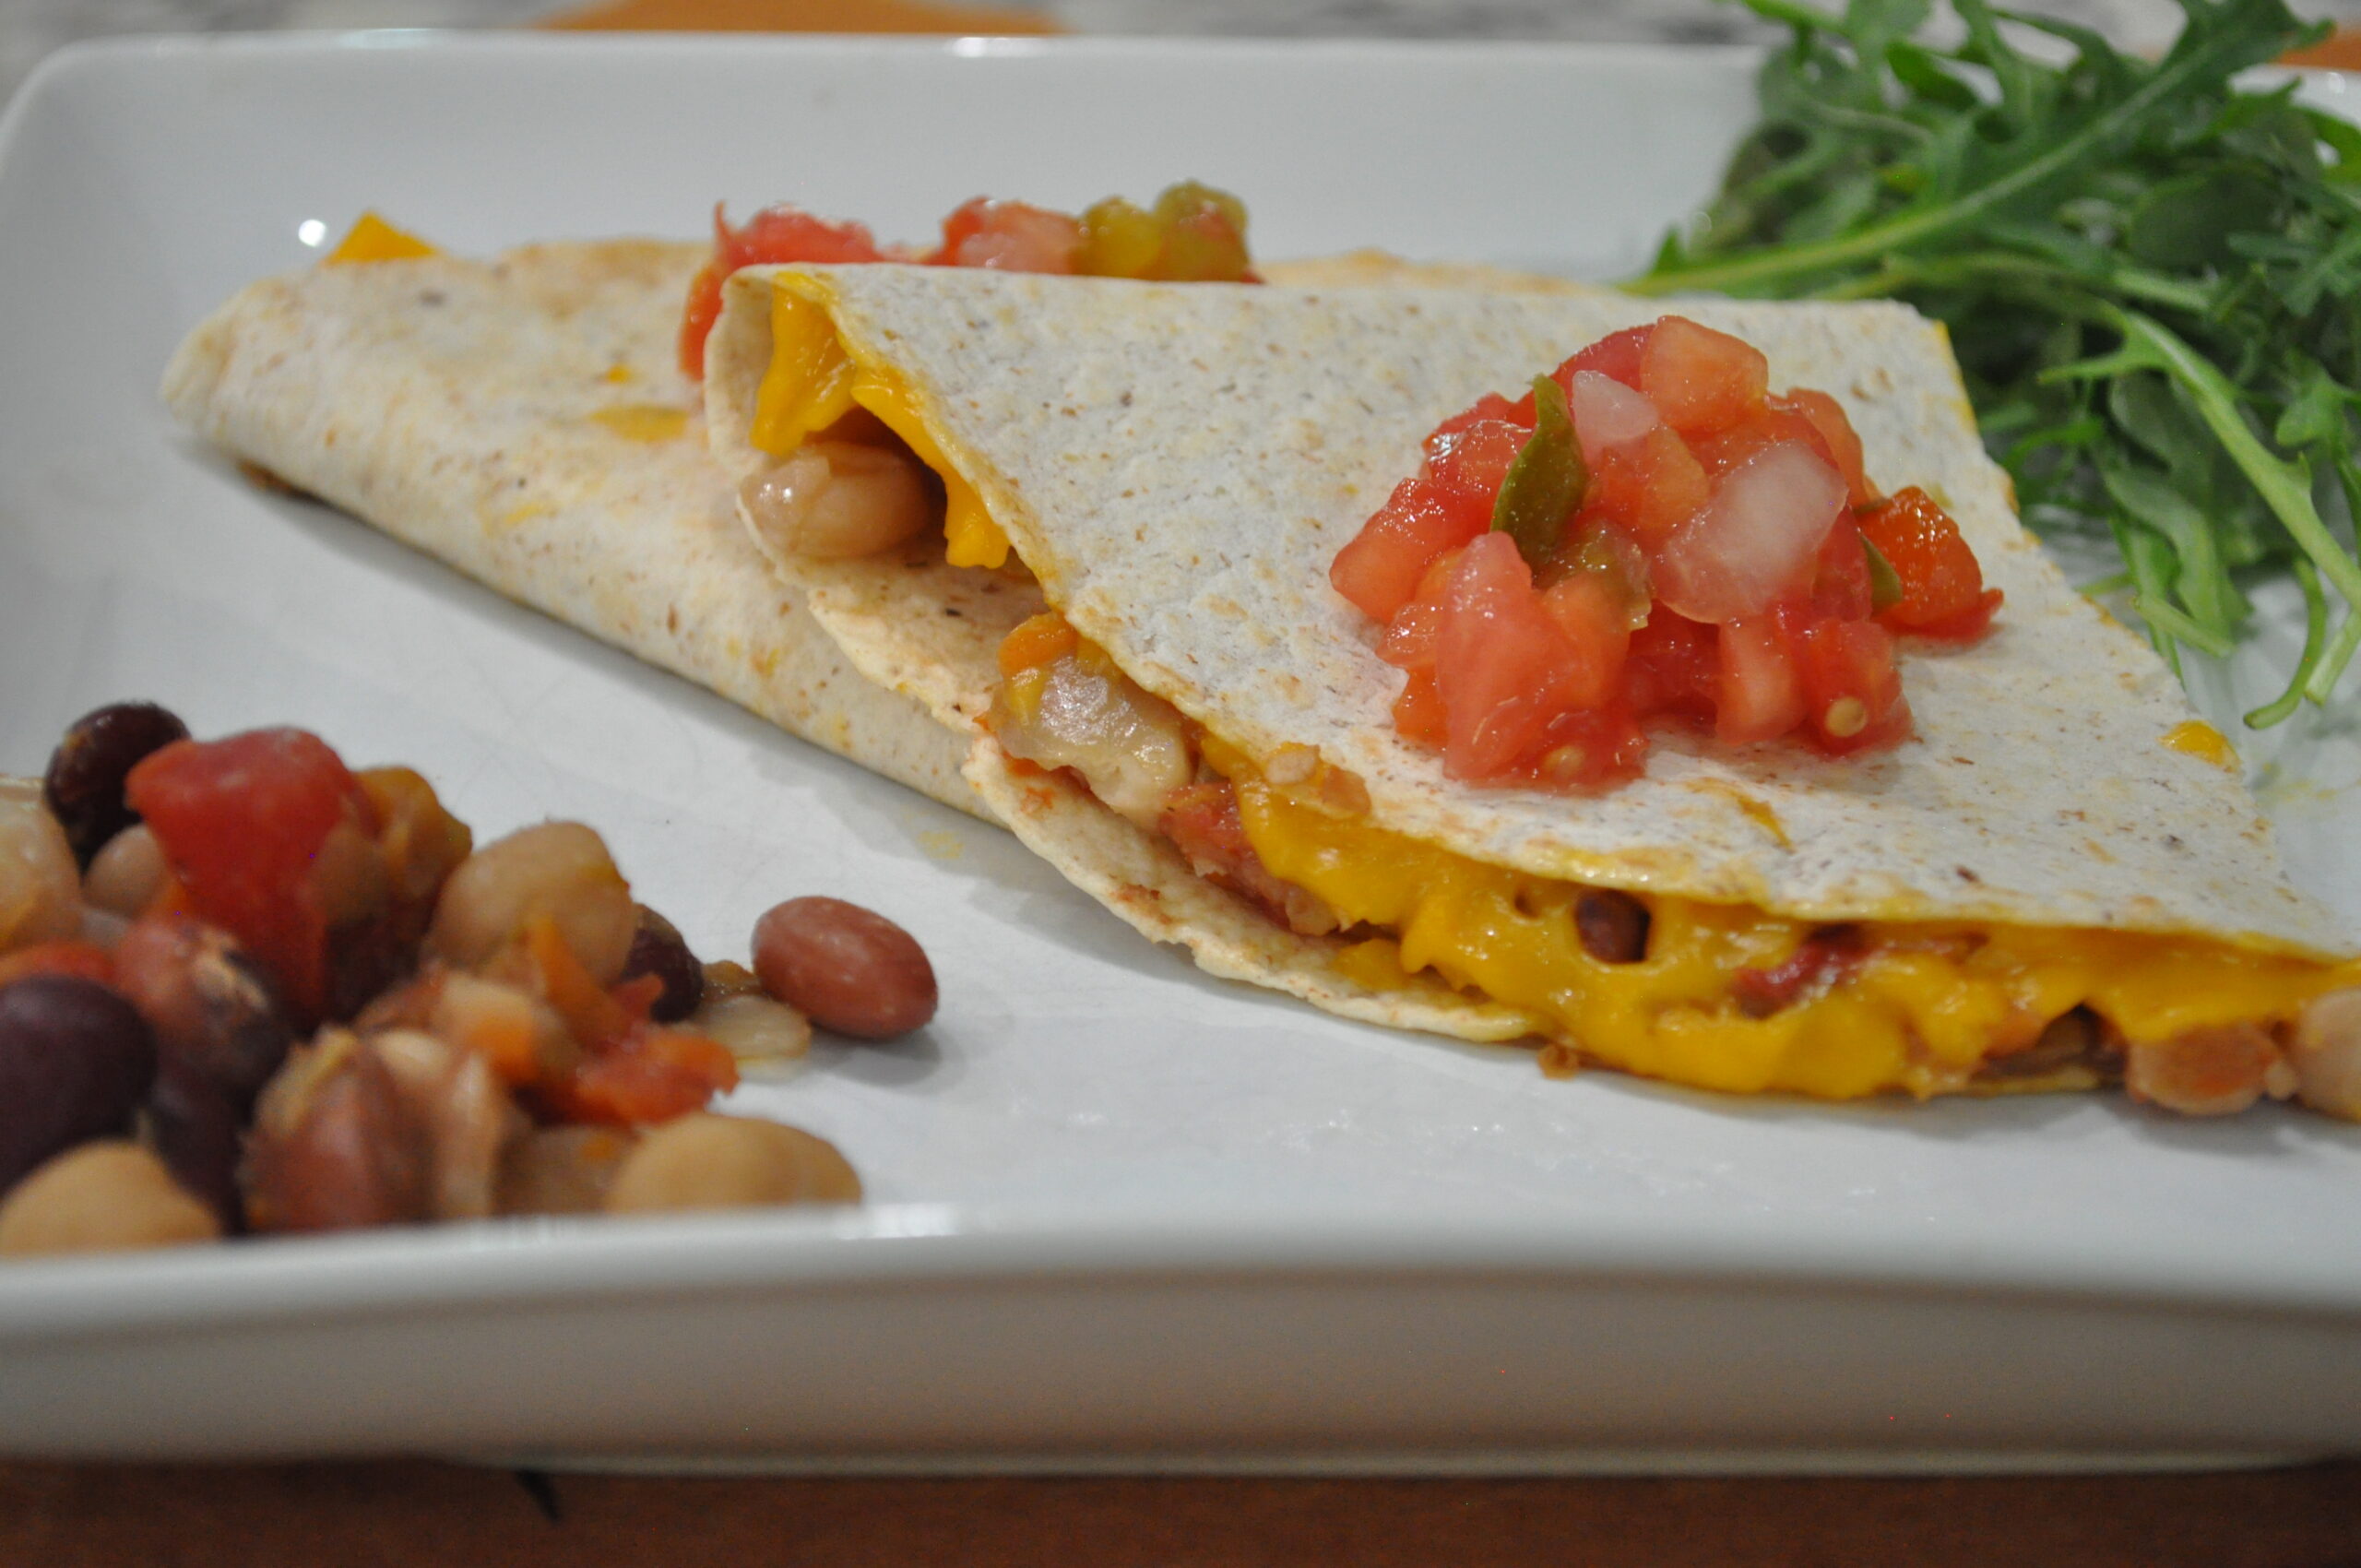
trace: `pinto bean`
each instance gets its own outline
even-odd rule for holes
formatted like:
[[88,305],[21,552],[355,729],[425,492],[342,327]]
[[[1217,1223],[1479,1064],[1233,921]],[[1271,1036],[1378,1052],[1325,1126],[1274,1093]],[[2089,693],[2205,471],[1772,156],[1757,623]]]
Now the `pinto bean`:
[[2265,1095],[2283,1099],[2296,1090],[2296,1075],[2268,1030],[2255,1024],[2235,1024],[2194,1029],[2165,1042],[2128,1044],[2125,1063],[2125,1087],[2133,1097],[2184,1114],[2201,1116],[2235,1114],[2246,1110]]
[[756,922],[753,944],[753,967],[766,992],[833,1031],[865,1039],[886,1039],[919,1028],[933,1016],[939,998],[934,973],[920,945],[903,928],[866,909],[835,898],[812,897],[789,900],[765,912]]
[[753,529],[772,550],[788,556],[833,560],[869,556],[895,547],[927,529],[941,513],[925,473],[914,457],[897,448],[834,441],[808,442],[780,465],[748,480],[740,489],[741,504]]
[[109,1140],[80,1145],[43,1165],[14,1188],[0,1206],[0,1254],[19,1255],[132,1249],[216,1240],[222,1232],[219,1219],[206,1206],[181,1187],[154,1152],[129,1141]]
[[249,1221],[256,1230],[310,1231],[352,1229],[420,1220],[429,1214],[431,1170],[425,1138],[386,1063],[349,1029],[329,1028],[314,1044],[296,1051],[259,1099],[243,1176]]
[[2296,1074],[2298,1097],[2309,1108],[2347,1120],[2361,1121],[2361,990],[2344,990],[2318,998],[2305,1009],[2287,1052]]
[[649,1131],[620,1168],[606,1198],[607,1211],[621,1213],[860,1201],[861,1191],[857,1174],[832,1144],[807,1133],[776,1123],[694,1112]]
[[1598,962],[1621,965],[1638,961],[1645,956],[1651,918],[1646,905],[1630,894],[1609,889],[1586,889],[1577,897],[1574,913],[1577,932],[1584,950]]
[[159,914],[135,921],[115,947],[116,984],[155,1031],[162,1057],[179,1062],[212,1079],[241,1107],[246,1106],[279,1066],[293,1043],[293,1030],[266,971],[227,932],[185,914]]

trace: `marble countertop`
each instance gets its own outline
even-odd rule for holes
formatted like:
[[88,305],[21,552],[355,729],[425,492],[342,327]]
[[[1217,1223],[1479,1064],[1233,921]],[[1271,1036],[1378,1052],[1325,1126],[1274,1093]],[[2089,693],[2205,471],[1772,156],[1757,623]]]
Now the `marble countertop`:
[[[1038,9],[1079,33],[1169,35],[1464,37],[1721,43],[1769,38],[1774,32],[1729,0],[997,0],[998,4]],[[0,0],[0,101],[50,52],[77,40],[138,33],[418,27],[493,28],[523,25],[577,0]],[[2173,35],[2180,12],[2172,0],[2033,0],[2027,7],[2094,27],[2133,47],[2158,48]],[[2361,22],[2361,0],[2295,0],[2299,11],[2347,22]]]

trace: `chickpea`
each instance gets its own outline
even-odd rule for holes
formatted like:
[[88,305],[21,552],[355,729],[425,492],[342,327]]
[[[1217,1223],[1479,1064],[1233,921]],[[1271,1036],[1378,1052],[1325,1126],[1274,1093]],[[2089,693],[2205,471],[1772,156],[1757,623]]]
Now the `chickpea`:
[[609,1212],[622,1213],[817,1203],[858,1203],[861,1194],[858,1177],[833,1145],[807,1133],[777,1123],[694,1112],[648,1131],[617,1172],[605,1202]]
[[753,968],[766,992],[835,1032],[868,1039],[888,1039],[919,1028],[932,1018],[939,1000],[935,977],[920,945],[903,928],[866,909],[838,899],[814,897],[789,900],[765,912],[755,924],[753,944]]
[[599,1213],[623,1161],[636,1146],[637,1135],[630,1130],[600,1125],[571,1124],[534,1129],[508,1145],[499,1174],[496,1205],[498,1213],[514,1215]]
[[912,457],[895,448],[836,441],[809,442],[779,466],[749,479],[741,488],[740,498],[745,520],[768,549],[786,556],[835,560],[867,556],[893,548],[925,529],[940,515],[923,470]]
[[40,781],[0,775],[0,952],[37,942],[75,936],[81,926],[80,869],[65,832],[43,803]]
[[0,1254],[18,1255],[131,1249],[218,1240],[221,1223],[208,1206],[179,1186],[157,1155],[132,1141],[108,1140],[81,1145],[50,1160],[27,1177],[0,1204]]
[[332,1028],[295,1052],[266,1087],[257,1104],[243,1177],[249,1224],[256,1230],[332,1230],[421,1220],[432,1212],[432,1151],[390,1069],[378,1054],[351,1032]]
[[478,968],[494,959],[536,915],[552,917],[575,956],[601,985],[612,983],[623,972],[637,928],[637,909],[625,882],[596,831],[577,823],[555,822],[527,827],[478,849],[457,866],[444,883],[426,941],[430,951],[458,968]]

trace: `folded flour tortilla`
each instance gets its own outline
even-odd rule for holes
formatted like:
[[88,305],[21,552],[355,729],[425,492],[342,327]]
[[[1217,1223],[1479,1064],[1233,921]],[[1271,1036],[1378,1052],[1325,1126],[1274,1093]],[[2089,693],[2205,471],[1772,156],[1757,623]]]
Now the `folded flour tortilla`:
[[[1821,386],[1845,405],[1880,483],[1923,485],[1949,507],[2007,603],[1997,631],[1970,648],[1906,647],[1903,666],[1917,733],[1894,753],[1841,761],[1775,746],[1733,754],[1662,736],[1643,779],[1594,798],[1459,785],[1388,722],[1401,677],[1373,656],[1375,629],[1327,586],[1329,562],[1418,457],[1421,437],[1447,414],[1663,307],[1604,293],[1160,286],[888,267],[753,268],[733,278],[708,354],[707,431],[733,479],[757,473],[785,454],[756,443],[777,311],[823,312],[838,347],[951,486],[973,493],[1058,612],[1132,678],[1256,767],[1299,747],[1366,787],[1368,828],[1517,877],[1749,908],[1793,920],[2151,935],[2301,968],[2350,956],[2326,912],[2289,885],[2255,803],[2234,774],[2165,742],[2195,715],[2153,651],[2076,593],[2015,520],[2005,477],[1985,456],[1940,330],[1902,306],[1685,303],[1680,309],[1766,351],[1773,384]],[[965,777],[1025,841],[1144,934],[1186,944],[1207,969],[1293,993],[1344,1016],[1486,1040],[1567,1031],[1470,983],[1467,966],[1371,967],[1365,934],[1301,936],[1197,875],[1172,845],[1108,811],[1071,778],[1015,766],[979,731]],[[946,617],[963,587],[1007,577],[942,564],[938,538],[889,564],[784,562],[862,674],[919,703],[949,727],[975,726],[999,677],[990,652],[1014,615]],[[1858,1081],[1787,1040],[1767,1060],[1670,1075],[1726,1087],[1846,1092],[1952,1087],[1975,1057],[1890,1062]],[[2152,945],[2154,980],[2188,956],[2170,940]]]
[[[526,246],[485,262],[440,255],[317,268],[251,285],[198,326],[171,361],[162,396],[183,424],[240,458],[374,525],[504,594],[710,689],[797,735],[961,810],[996,821],[960,774],[975,733],[958,683],[938,673],[989,660],[1001,634],[1042,605],[1030,587],[916,560],[907,571],[815,572],[798,583],[775,578],[739,524],[730,478],[706,454],[700,389],[677,369],[676,337],[689,281],[710,254],[706,244],[628,240]],[[1406,278],[1467,286],[1561,290],[1580,287],[1484,267],[1414,267],[1378,252],[1271,266],[1270,271],[1336,287]]]

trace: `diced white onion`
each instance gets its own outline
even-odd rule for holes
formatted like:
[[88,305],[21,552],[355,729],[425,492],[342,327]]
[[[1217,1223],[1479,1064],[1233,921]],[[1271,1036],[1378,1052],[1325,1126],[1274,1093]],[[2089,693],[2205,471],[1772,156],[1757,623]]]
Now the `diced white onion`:
[[1655,406],[1643,394],[1599,372],[1578,371],[1572,380],[1570,409],[1585,463],[1595,465],[1608,448],[1643,437],[1662,422]]
[[1678,613],[1703,622],[1724,623],[1762,611],[1784,594],[1809,585],[1817,552],[1846,503],[1846,485],[1836,470],[1802,445],[1784,442],[1763,449],[1727,476],[1706,506],[1676,532],[1658,556],[1655,585],[1659,599]]

